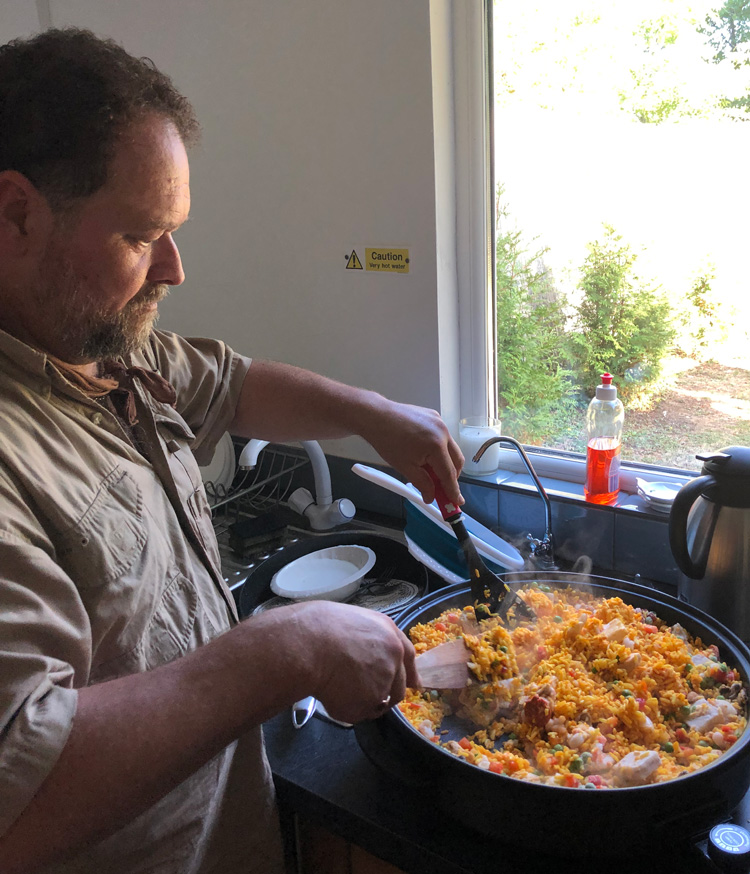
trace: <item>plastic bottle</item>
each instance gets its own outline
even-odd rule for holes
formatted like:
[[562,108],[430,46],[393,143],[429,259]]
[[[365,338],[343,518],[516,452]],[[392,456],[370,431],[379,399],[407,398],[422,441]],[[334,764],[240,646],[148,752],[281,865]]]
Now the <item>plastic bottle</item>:
[[621,442],[624,419],[624,406],[617,396],[617,389],[612,383],[613,375],[606,373],[601,376],[602,381],[588,407],[586,420],[587,444],[586,477],[584,487],[584,496],[587,501],[600,504],[609,504],[615,501],[619,492],[619,479]]

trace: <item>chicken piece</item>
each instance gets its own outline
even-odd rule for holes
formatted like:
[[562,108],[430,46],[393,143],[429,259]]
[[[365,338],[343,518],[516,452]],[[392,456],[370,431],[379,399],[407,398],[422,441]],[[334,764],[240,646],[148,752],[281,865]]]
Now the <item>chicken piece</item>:
[[602,634],[610,641],[621,643],[627,635],[627,628],[619,618],[614,618],[602,627]]
[[661,758],[658,752],[651,750],[637,750],[629,753],[613,766],[613,776],[620,785],[642,785],[648,782],[650,778],[661,764]]
[[423,719],[417,727],[417,731],[425,737],[431,740],[435,734],[435,730],[433,725],[431,721],[427,719]]
[[676,623],[670,629],[673,634],[677,637],[684,641],[688,641],[689,637],[688,633],[685,628],[678,623]]
[[609,772],[615,763],[614,759],[611,755],[604,753],[600,745],[595,745],[592,751],[592,755],[584,769],[584,774],[605,774]]
[[548,720],[545,726],[547,733],[553,733],[557,735],[560,743],[565,743],[567,738],[566,719],[563,717],[556,716]]
[[584,723],[578,723],[573,730],[568,736],[567,744],[572,749],[579,749],[596,730],[591,726]]
[[724,700],[709,700],[702,698],[694,703],[695,709],[686,722],[690,729],[704,733],[717,726],[728,722],[736,717],[736,712],[731,702]]

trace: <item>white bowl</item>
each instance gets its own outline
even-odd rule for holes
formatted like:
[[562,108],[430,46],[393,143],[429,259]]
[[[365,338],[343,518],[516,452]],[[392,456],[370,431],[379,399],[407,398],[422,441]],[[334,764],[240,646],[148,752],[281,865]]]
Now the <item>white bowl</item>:
[[375,565],[376,555],[370,548],[355,545],[342,545],[322,549],[308,554],[288,564],[275,574],[270,584],[271,590],[279,596],[295,600],[309,600],[318,599],[338,601],[346,600],[357,591],[365,575]]

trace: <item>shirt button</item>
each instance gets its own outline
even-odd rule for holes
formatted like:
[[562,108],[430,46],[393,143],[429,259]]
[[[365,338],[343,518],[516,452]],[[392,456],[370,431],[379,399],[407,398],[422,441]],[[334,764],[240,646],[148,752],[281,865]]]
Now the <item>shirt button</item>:
[[100,412],[96,412],[91,415],[91,420],[93,424],[97,426],[101,424],[103,416]]

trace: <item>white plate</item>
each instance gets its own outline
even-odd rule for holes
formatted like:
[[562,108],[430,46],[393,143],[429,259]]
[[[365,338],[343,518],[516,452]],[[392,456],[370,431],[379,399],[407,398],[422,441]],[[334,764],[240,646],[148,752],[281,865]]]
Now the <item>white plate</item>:
[[308,600],[319,599],[339,601],[345,600],[356,592],[367,572],[374,566],[376,559],[374,551],[366,547],[355,545],[341,545],[318,550],[303,556],[286,565],[274,575],[269,587],[276,595],[296,600]]
[[236,472],[234,447],[231,436],[227,431],[218,443],[211,461],[206,465],[200,467],[203,483],[212,483],[214,487],[220,486],[228,490],[234,478]]
[[671,504],[680,490],[682,486],[679,484],[671,482],[649,482],[639,479],[638,484],[639,493],[647,500],[655,504]]

